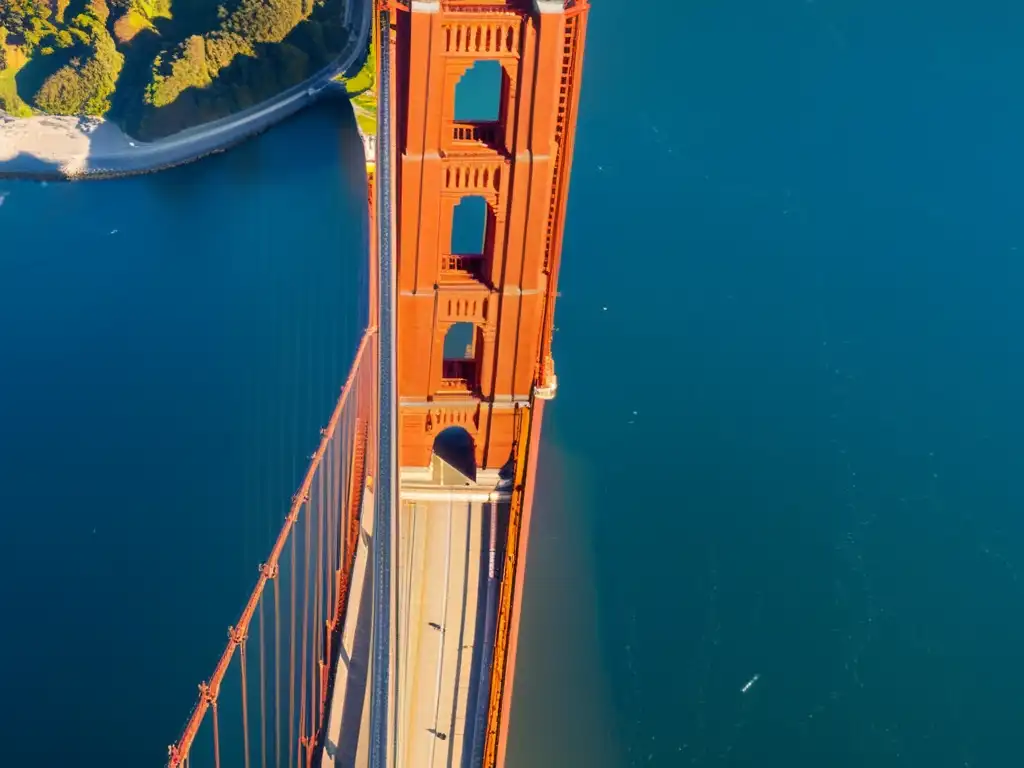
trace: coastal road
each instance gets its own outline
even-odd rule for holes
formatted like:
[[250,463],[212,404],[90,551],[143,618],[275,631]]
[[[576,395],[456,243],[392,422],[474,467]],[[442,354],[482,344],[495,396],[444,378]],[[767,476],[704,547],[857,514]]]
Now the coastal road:
[[[150,172],[183,164],[225,149],[274,125],[315,101],[336,75],[351,68],[367,49],[373,17],[373,0],[347,0],[344,20],[349,31],[349,40],[336,60],[303,82],[284,91],[266,102],[224,118],[186,130],[155,142],[137,142],[121,134],[117,136],[108,135],[89,146],[90,129],[81,130],[81,140],[58,142],[66,147],[67,158],[60,155],[65,151],[55,146],[54,152],[37,157],[27,156],[20,167],[17,158],[0,163],[0,176],[30,175],[37,178],[76,176],[125,176]],[[113,127],[102,123],[97,130],[110,134]],[[42,163],[53,167],[49,172],[42,169]],[[38,124],[45,130],[46,117]]]

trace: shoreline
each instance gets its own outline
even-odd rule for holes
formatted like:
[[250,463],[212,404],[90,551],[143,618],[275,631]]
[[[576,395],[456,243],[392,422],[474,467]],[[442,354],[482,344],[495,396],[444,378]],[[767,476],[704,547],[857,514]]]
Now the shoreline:
[[0,110],[0,177],[31,177],[59,175],[69,179],[79,177],[88,173],[90,162],[98,157],[116,156],[131,150],[130,139],[117,125],[101,118],[86,118],[63,116],[36,116],[28,118],[16,118]]
[[[325,90],[334,90],[333,76],[348,70],[369,45],[373,2],[368,0],[346,3],[346,22],[355,14],[359,16],[352,25],[346,47],[332,64],[267,101],[229,116],[185,130],[153,142],[139,142],[128,136],[115,124],[102,118],[57,116],[16,117],[0,110],[0,178],[57,181],[116,178],[151,173],[190,163],[212,154],[222,152],[264,131],[318,100]],[[365,151],[369,153],[372,144],[361,132]]]
[[[43,181],[63,181],[102,180],[154,173],[191,163],[228,150],[262,133],[313,103],[316,99],[312,98],[275,112],[273,117],[247,130],[242,129],[209,141],[185,135],[206,128],[199,126],[152,143],[135,142],[114,123],[103,119],[62,116],[40,116],[29,118],[15,118],[0,110],[0,179]],[[367,162],[372,162],[375,156],[375,135],[366,135],[357,123]],[[244,120],[240,115],[224,119],[234,122]],[[185,151],[175,152],[179,145]],[[178,146],[165,146],[169,141]]]

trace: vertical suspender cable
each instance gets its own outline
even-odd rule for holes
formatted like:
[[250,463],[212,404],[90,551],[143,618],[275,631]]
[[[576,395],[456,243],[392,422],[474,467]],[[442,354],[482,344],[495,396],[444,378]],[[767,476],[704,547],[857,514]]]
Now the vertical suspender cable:
[[212,711],[213,736],[214,748],[215,768],[220,768],[219,730],[218,715],[218,706],[216,700],[214,700],[211,707]]
[[[317,714],[316,702],[318,698],[320,677],[320,617],[321,613],[319,604],[320,594],[320,586],[318,578],[314,577],[312,588],[312,620],[310,626],[311,637],[310,656],[309,725],[309,735],[315,734],[317,722]],[[316,571],[318,577],[320,572],[319,553],[319,527],[321,512],[318,504],[315,524],[312,529],[316,538],[316,543],[312,544],[312,550],[317,559]]]
[[300,692],[300,742],[305,741],[307,720],[306,701],[306,687],[307,679],[310,675],[310,669],[307,662],[309,647],[309,590],[310,570],[311,514],[310,503],[308,499],[304,505],[305,519],[305,535],[303,555],[304,562],[302,636]]
[[260,722],[261,738],[261,768],[267,768],[267,725],[266,720],[267,716],[266,695],[266,659],[263,596],[261,595],[258,606],[259,643],[260,653],[260,700],[261,718]]
[[241,678],[242,712],[243,728],[243,744],[244,762],[245,768],[250,768],[249,730],[248,715],[247,665],[246,643],[246,638],[242,637],[239,648],[240,652]]
[[325,501],[325,491],[324,476],[320,476],[320,500],[317,513],[317,571],[315,593],[316,606],[314,624],[316,631],[316,652],[318,667],[315,671],[316,694],[314,701],[318,706],[313,715],[315,727],[311,731],[315,733],[320,724],[323,710],[322,703],[324,694],[323,673],[325,634],[323,620],[324,611],[323,607],[324,593],[323,583],[324,565],[324,537],[323,532],[325,521],[324,505]]
[[329,666],[331,662],[331,636],[334,627],[333,592],[334,573],[333,568],[334,563],[332,546],[335,515],[335,487],[336,479],[334,471],[335,456],[338,451],[339,433],[342,429],[340,421],[336,428],[336,432],[331,438],[329,454],[326,460],[327,483],[326,498],[326,527],[327,543],[326,554],[327,558],[326,567],[327,579],[324,586],[326,591],[325,599],[327,626],[325,638],[325,659]]
[[275,735],[274,739],[275,751],[275,768],[281,768],[281,711],[280,688],[280,595],[279,578],[275,578],[274,582],[275,648],[274,674],[275,678],[275,705],[274,709],[275,717]]
[[295,694],[296,638],[296,595],[297,591],[296,560],[296,541],[297,535],[293,529],[291,537],[292,550],[291,555],[291,632],[289,678],[288,756],[289,768],[294,766],[292,759],[294,754],[295,735],[294,730],[295,719],[294,706]]

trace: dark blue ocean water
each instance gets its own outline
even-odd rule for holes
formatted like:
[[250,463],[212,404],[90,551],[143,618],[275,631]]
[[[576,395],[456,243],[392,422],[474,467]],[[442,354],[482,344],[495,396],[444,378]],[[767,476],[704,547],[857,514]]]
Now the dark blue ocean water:
[[544,476],[525,623],[529,639],[519,690],[532,706],[517,709],[516,766],[1007,766],[1021,763],[1024,621],[1024,452],[1024,335],[1021,177],[1024,112],[1019,86],[1024,57],[1014,31],[1024,26],[1024,11],[1008,3],[944,4],[827,1],[731,2],[661,3],[648,9],[598,3],[591,20],[554,350],[561,387],[545,429]]
[[[767,3],[737,0],[660,5],[656,12],[606,2],[591,17],[556,333],[559,390],[545,425],[510,752],[510,768],[666,766],[1006,766],[1020,764],[1024,648],[1023,391],[1021,136],[1024,13],[1005,2],[963,7],[826,0]],[[365,315],[365,210],[361,150],[347,110],[325,104],[235,151],[178,171],[131,181],[49,186],[0,182],[9,194],[0,213],[0,539],[6,546],[6,577],[0,590],[0,723],[10,759],[56,766],[71,753],[84,764],[158,764],[223,643],[344,377]]]
[[83,765],[158,765],[183,724],[200,681],[208,677],[275,537],[349,368],[367,313],[366,186],[361,147],[348,105],[327,105],[238,150],[194,166],[151,177],[107,183],[56,184],[0,183],[8,195],[0,213],[0,530],[7,574],[0,589],[2,732],[19,765],[34,750],[38,765],[60,765],[70,750]]

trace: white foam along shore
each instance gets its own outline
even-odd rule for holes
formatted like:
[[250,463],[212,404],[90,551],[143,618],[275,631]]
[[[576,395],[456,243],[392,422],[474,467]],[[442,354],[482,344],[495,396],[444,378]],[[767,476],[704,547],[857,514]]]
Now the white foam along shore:
[[80,176],[88,172],[91,158],[110,158],[126,154],[132,148],[131,140],[113,123],[97,118],[43,116],[27,118],[14,118],[0,110],[0,169],[7,174]]

